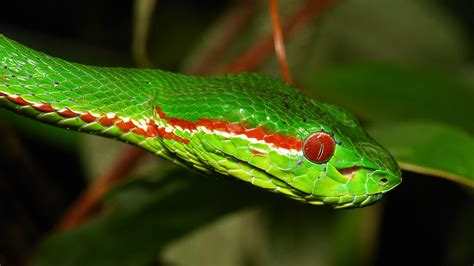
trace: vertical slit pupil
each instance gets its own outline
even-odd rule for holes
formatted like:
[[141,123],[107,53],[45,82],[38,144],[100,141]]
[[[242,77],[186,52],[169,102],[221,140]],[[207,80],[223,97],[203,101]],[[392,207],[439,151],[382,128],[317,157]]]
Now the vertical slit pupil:
[[318,160],[321,160],[322,157],[324,152],[324,142],[322,143],[321,144],[319,149],[319,153],[317,157]]

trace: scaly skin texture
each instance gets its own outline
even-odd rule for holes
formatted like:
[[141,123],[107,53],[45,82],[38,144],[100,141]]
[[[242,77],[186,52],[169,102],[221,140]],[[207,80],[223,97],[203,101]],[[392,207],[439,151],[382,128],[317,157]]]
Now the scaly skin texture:
[[[288,85],[267,76],[246,73],[211,77],[188,76],[156,70],[130,69],[88,66],[72,63],[37,52],[0,35],[0,106],[44,122],[62,127],[118,139],[137,146],[182,165],[190,166],[206,173],[217,173],[237,178],[255,185],[311,204],[328,205],[339,208],[364,206],[376,202],[386,192],[402,182],[398,165],[387,151],[368,136],[352,116],[340,108],[307,98]],[[336,144],[334,153],[328,161],[316,163],[306,158],[303,152],[306,137],[315,132],[325,132],[331,135]]]

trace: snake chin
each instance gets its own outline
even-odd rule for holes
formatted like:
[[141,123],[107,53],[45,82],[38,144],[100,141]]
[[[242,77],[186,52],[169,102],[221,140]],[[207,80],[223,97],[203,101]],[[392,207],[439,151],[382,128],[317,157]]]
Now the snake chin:
[[375,194],[367,194],[353,195],[349,195],[334,197],[330,196],[326,197],[316,197],[312,196],[307,199],[307,203],[315,205],[326,205],[332,208],[336,209],[340,209],[357,208],[371,205],[377,202],[383,198],[383,193],[377,193]]

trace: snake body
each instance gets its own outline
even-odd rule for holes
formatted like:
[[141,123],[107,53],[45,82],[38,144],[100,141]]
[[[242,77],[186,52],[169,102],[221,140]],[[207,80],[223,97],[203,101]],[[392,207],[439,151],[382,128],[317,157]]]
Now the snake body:
[[398,165],[387,151],[367,135],[356,120],[341,108],[310,99],[282,82],[267,76],[249,73],[207,77],[191,76],[150,69],[132,69],[90,66],[73,63],[38,52],[0,35],[0,105],[26,116],[61,127],[117,139],[137,146],[181,165],[190,166],[202,172],[235,177],[259,187],[308,203],[339,208],[364,206],[376,202],[385,193],[401,182],[401,175]]

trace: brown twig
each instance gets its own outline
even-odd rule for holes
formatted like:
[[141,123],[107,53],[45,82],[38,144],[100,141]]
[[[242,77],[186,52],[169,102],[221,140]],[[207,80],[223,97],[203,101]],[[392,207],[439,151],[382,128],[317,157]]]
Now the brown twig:
[[[269,56],[273,50],[273,38],[272,34],[270,34],[251,47],[234,61],[217,72],[217,73],[240,72],[253,70]],[[294,32],[317,16],[321,14],[335,3],[335,0],[309,0],[309,1],[289,17],[289,18],[282,28],[283,37],[287,37]]]
[[99,177],[96,182],[89,186],[73,204],[63,216],[55,227],[55,231],[62,231],[73,228],[81,223],[92,215],[99,205],[105,194],[120,180],[131,172],[138,163],[148,152],[133,146],[129,146],[123,150],[114,164],[104,175]]
[[288,65],[282,33],[282,30],[280,21],[278,4],[277,0],[268,0],[269,9],[271,17],[272,26],[273,32],[274,46],[280,68],[280,71],[283,77],[283,79],[287,84],[291,84],[292,80],[290,72]]
[[212,39],[210,44],[205,49],[199,53],[199,57],[193,60],[192,64],[184,69],[185,73],[201,75],[209,74],[211,68],[216,66],[222,56],[227,49],[237,38],[250,22],[257,5],[256,6],[257,0],[242,0],[236,2],[236,4],[231,8],[230,13],[226,15],[224,21],[219,26],[220,29],[226,29],[220,31],[219,35]]

